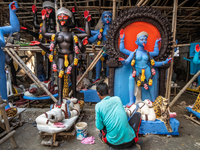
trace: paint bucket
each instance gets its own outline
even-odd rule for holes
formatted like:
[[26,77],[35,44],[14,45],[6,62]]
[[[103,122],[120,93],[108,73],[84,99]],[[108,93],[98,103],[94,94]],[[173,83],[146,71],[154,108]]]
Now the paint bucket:
[[75,125],[76,132],[76,136],[78,140],[82,140],[82,139],[87,137],[87,123],[85,122],[80,122]]

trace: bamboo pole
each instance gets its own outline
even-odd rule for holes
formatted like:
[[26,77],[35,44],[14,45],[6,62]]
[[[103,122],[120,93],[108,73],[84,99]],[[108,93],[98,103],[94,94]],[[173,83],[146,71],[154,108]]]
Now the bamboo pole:
[[174,104],[183,93],[192,82],[200,75],[200,69],[192,78],[181,90],[172,101],[169,106],[170,107],[172,107]]
[[[14,130],[10,132],[0,140],[0,146],[2,144],[10,138],[14,138],[13,137],[16,132],[15,130]],[[15,148],[17,148],[18,147],[16,143]]]
[[63,6],[62,0],[60,0],[60,7],[64,7]]
[[113,21],[115,19],[116,11],[116,0],[113,0]]
[[190,44],[179,44],[172,47],[175,47],[173,48],[177,47],[181,47],[190,46]]
[[143,6],[150,0],[146,0],[142,5]]
[[[93,68],[96,64],[103,54],[103,49],[101,49],[93,61],[90,65],[85,72],[78,81],[77,80],[76,86],[78,86],[86,75],[87,75],[89,71],[93,69]],[[71,96],[73,92],[72,89],[69,94],[69,96]]]
[[10,52],[7,48],[5,48],[6,52],[14,59],[12,60],[15,60],[19,65],[26,73],[32,80],[32,81],[36,83],[38,87],[43,89],[47,94],[47,95],[51,97],[51,99],[55,102],[57,102],[57,100],[47,89],[39,80],[26,65],[21,59],[15,52],[14,50],[10,48]]
[[95,58],[96,56],[96,54],[95,45],[92,45],[92,50],[94,54]]
[[[175,40],[176,42],[176,32],[177,16],[177,12],[178,0],[174,0],[173,16],[172,28],[173,36],[173,45],[177,44],[176,43]],[[166,87],[166,91],[165,98],[166,98],[170,100],[171,88],[171,82],[173,67],[173,58],[170,65],[170,68],[168,69],[167,82]],[[171,57],[174,58],[174,49],[173,49]]]
[[187,118],[185,119],[188,119],[198,124],[199,126],[200,124],[200,122],[194,119],[193,118],[186,115],[182,115],[185,117]]
[[79,85],[82,80],[89,71],[93,69],[93,68],[101,57],[103,52],[103,50],[101,50],[98,54],[90,65],[82,76],[78,81],[76,85]]
[[5,137],[0,140],[0,145],[4,142],[5,142],[9,137],[14,147],[15,148],[19,147],[18,146],[13,136],[15,133],[15,131],[9,132],[11,131],[10,126],[7,115],[5,109],[5,105],[7,104],[3,103],[3,101],[1,95],[0,96],[0,103],[1,105],[0,110],[4,120],[4,125],[5,123],[6,130],[8,133]]
[[13,55],[6,47],[5,50],[12,58],[22,69],[23,67],[23,69],[25,72],[37,86],[40,87],[40,85],[37,81],[36,82],[32,76],[31,74],[30,76],[30,72],[25,69],[24,68],[24,67]]
[[57,14],[56,16],[58,8],[57,5],[57,0],[55,0],[55,16],[56,20],[57,32],[61,31],[60,30],[60,28],[57,18]]
[[138,4],[136,5],[139,6],[143,3],[143,1],[145,0],[140,0]]

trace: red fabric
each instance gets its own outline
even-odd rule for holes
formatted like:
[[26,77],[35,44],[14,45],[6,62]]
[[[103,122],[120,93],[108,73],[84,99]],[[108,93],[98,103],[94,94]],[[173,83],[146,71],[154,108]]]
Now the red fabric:
[[107,140],[106,135],[103,130],[101,130],[102,132],[102,139],[106,144],[107,142]]
[[139,134],[139,130],[141,123],[141,118],[140,121],[136,135],[135,139],[134,137],[135,143],[137,143],[139,139],[138,134]]

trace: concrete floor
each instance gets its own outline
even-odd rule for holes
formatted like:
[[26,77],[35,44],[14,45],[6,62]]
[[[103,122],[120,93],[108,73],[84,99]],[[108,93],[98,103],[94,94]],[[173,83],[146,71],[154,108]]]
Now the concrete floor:
[[[59,147],[48,147],[41,145],[42,138],[38,135],[38,129],[31,124],[38,115],[48,110],[49,109],[29,109],[24,113],[22,117],[27,123],[23,124],[23,126],[16,129],[15,138],[19,146],[18,150],[45,150],[54,149],[58,150],[62,149],[73,150],[108,150],[108,146],[102,143],[98,137],[98,131],[95,126],[95,116],[94,109],[95,105],[93,104],[92,106],[86,105],[84,109],[85,116],[82,120],[88,123],[88,136],[94,136],[96,144],[92,145],[84,145],[74,137],[68,137],[64,139],[58,137],[58,140],[62,143],[60,143]],[[169,137],[162,135],[151,135],[141,136],[139,142],[142,150],[180,150],[178,149],[185,150],[199,150],[200,148],[196,145],[200,144],[200,126],[197,125],[188,120],[184,119],[183,114],[189,114],[186,110],[184,104],[183,106],[179,105],[180,102],[185,101],[187,105],[195,102],[196,96],[189,94],[183,94],[171,109],[172,111],[176,111],[178,115],[176,118],[180,123],[179,130],[180,136]],[[0,146],[0,150],[9,150],[13,149],[11,142],[9,140]]]

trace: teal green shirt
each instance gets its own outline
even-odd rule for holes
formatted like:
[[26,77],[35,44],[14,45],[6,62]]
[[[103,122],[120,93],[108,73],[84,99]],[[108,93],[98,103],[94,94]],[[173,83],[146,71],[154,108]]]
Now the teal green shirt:
[[128,122],[127,116],[123,107],[123,105],[120,98],[116,96],[113,97],[107,96],[101,102],[97,103],[95,107],[96,117],[96,127],[100,130],[102,130],[104,127],[105,126],[107,131],[107,135],[106,135],[108,142],[114,145],[118,145],[132,141],[135,137],[135,133],[133,129],[130,126]]

